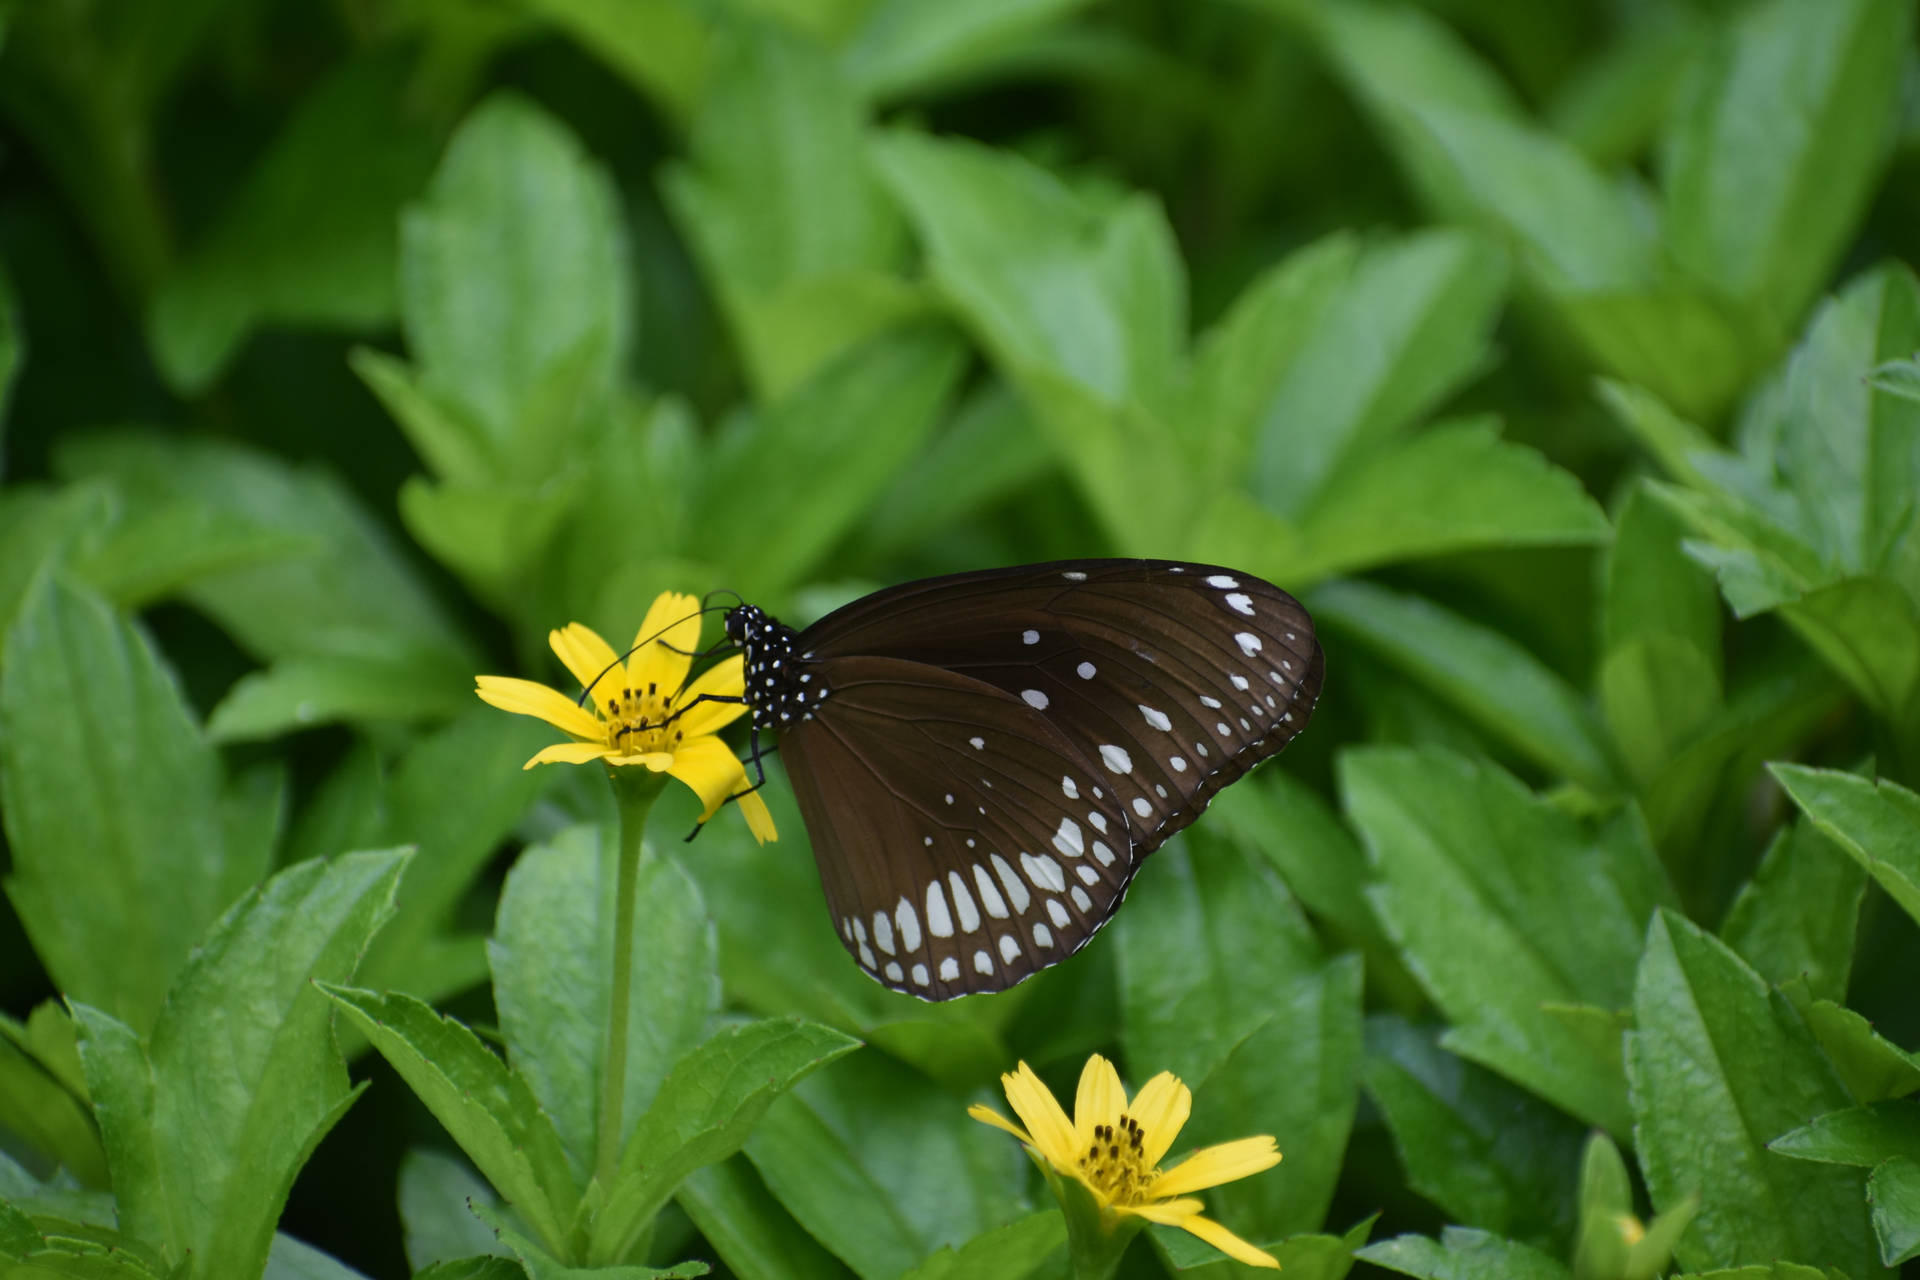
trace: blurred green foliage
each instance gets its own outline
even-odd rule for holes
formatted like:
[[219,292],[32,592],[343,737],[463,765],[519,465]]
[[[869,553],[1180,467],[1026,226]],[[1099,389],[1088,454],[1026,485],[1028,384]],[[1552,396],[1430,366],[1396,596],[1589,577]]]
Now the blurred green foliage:
[[[1194,1086],[1193,1143],[1271,1131],[1286,1162],[1208,1194],[1209,1211],[1310,1279],[1354,1273],[1627,1280],[1660,1274],[1866,1280],[1920,1252],[1920,536],[1920,77],[1908,0],[256,0],[0,0],[0,802],[11,918],[0,932],[0,1275],[541,1278],[726,1273],[748,1280],[983,1280],[1064,1274],[1060,1222],[1016,1148],[963,1115],[1020,1058],[1062,1089],[1090,1051]],[[798,624],[872,587],[934,572],[1077,555],[1168,556],[1234,565],[1298,592],[1315,613],[1331,674],[1311,732],[1149,863],[1111,933],[1015,992],[928,1007],[869,984],[841,954],[782,782],[768,789],[784,839],[757,848],[732,814],[648,864],[619,1179],[591,1180],[611,939],[605,798],[589,776],[518,769],[543,732],[472,704],[476,671],[555,676],[544,635],[570,619],[625,635],[658,590],[730,587]],[[1172,1231],[1128,1255],[1128,1278],[1250,1274]]]

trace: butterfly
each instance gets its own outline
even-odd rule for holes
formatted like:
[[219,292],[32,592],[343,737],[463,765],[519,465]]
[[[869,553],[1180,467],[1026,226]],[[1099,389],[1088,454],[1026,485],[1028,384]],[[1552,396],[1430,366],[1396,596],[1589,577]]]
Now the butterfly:
[[1006,989],[1079,950],[1114,915],[1143,859],[1199,816],[1216,793],[1283,748],[1307,723],[1322,687],[1323,659],[1308,612],[1287,592],[1240,570],[1173,561],[1086,559],[971,572],[906,583],[865,596],[797,631],[747,603],[726,610],[726,637],[742,652],[754,763],[764,734],[774,735],[810,839],[836,933],[862,970],[889,988],[932,1001]]

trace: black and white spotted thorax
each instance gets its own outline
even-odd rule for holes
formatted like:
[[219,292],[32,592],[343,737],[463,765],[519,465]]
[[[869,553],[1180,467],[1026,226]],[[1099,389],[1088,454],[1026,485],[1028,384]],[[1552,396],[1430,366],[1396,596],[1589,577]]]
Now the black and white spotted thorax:
[[730,640],[744,652],[744,697],[755,729],[779,731],[811,718],[813,709],[828,697],[828,688],[808,667],[807,656],[796,653],[798,633],[754,605],[740,605],[725,614],[725,631]]

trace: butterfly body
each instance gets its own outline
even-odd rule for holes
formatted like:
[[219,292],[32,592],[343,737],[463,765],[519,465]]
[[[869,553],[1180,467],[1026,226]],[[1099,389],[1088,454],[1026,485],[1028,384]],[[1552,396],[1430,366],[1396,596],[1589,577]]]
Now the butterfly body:
[[1077,951],[1113,916],[1143,858],[1202,813],[1215,793],[1282,748],[1304,725],[1319,694],[1323,660],[1305,609],[1279,588],[1233,569],[1166,561],[1080,560],[968,573],[905,584],[861,598],[798,632],[748,604],[727,613],[727,634],[745,653],[745,693],[754,733],[774,732],[812,842],[836,932],[862,969],[889,987],[933,1001],[1006,988]]

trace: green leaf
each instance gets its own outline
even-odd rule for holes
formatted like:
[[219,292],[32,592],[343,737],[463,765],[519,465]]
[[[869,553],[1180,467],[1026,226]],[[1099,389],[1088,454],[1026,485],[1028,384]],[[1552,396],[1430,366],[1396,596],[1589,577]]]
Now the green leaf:
[[1403,670],[1486,731],[1539,764],[1602,794],[1615,790],[1613,766],[1602,733],[1580,694],[1506,635],[1470,621],[1422,598],[1358,580],[1321,584],[1308,599],[1318,623],[1358,643]]
[[686,113],[695,105],[708,73],[709,47],[714,18],[687,0],[531,0],[530,8],[546,17],[672,114]]
[[749,22],[735,26],[714,50],[713,79],[694,120],[690,165],[669,170],[665,185],[678,219],[726,307],[750,375],[763,401],[775,402],[842,351],[926,307],[920,292],[891,273],[904,245],[904,227],[866,164],[863,108],[825,50],[772,24]]
[[1446,218],[1489,228],[1513,244],[1526,291],[1545,300],[1605,369],[1653,389],[1688,412],[1713,413],[1745,381],[1752,358],[1753,340],[1742,331],[1748,321],[1689,282],[1669,280],[1636,191],[1605,176],[1573,147],[1520,117],[1510,93],[1454,32],[1417,10],[1373,5],[1324,5],[1311,26],[1339,73],[1383,129],[1409,180],[1429,206]]
[[232,572],[310,556],[318,549],[311,540],[264,526],[238,514],[189,500],[134,506],[95,547],[72,561],[73,572],[122,608],[135,609],[168,597],[186,594],[199,582]]
[[289,867],[249,894],[223,916],[181,973],[146,1045],[106,1013],[76,1004],[82,1062],[107,1147],[121,1227],[179,1261],[190,1256],[209,1275],[257,1275],[265,1264],[281,1209],[296,1174],[320,1139],[357,1096],[333,1045],[328,1005],[313,984],[346,978],[390,908],[406,855],[382,851]]
[[765,1186],[742,1155],[698,1169],[681,1182],[675,1199],[724,1263],[741,1280],[842,1280],[852,1274],[796,1223]]
[[1890,781],[1874,781],[1842,772],[1783,763],[1769,765],[1769,771],[1812,822],[1858,862],[1907,913],[1920,921],[1920,796]]
[[107,1186],[107,1164],[101,1141],[84,1096],[77,1096],[66,1083],[21,1044],[25,1030],[10,1021],[0,1025],[5,1034],[0,1040],[0,1127],[25,1143],[33,1151],[67,1169],[90,1186]]
[[1665,1209],[1696,1193],[1701,1207],[1674,1250],[1681,1265],[1693,1267],[1792,1256],[1828,1260],[1856,1275],[1872,1274],[1875,1258],[1861,1203],[1861,1175],[1792,1160],[1766,1150],[1764,1143],[1818,1115],[1850,1104],[1846,1091],[1791,1007],[1770,997],[1765,982],[1719,941],[1669,911],[1654,918],[1637,981],[1634,1002],[1635,1028],[1627,1034],[1627,1054],[1640,1162],[1654,1206]]
[[1360,1071],[1366,1091],[1385,1119],[1410,1185],[1453,1220],[1476,1222],[1501,1235],[1517,1237],[1558,1252],[1573,1229],[1574,1176],[1582,1137],[1580,1129],[1563,1115],[1480,1068],[1439,1048],[1433,1035],[1393,1015],[1375,1015],[1366,1022],[1367,1051]]
[[871,1052],[848,1059],[773,1106],[747,1143],[746,1152],[772,1192],[802,1226],[866,1280],[894,1280],[943,1245],[958,1246],[1021,1212],[1019,1195],[1027,1162],[1016,1143],[966,1117],[962,1098],[926,1088],[923,1077]]
[[[1611,532],[1605,516],[1572,474],[1558,469],[1531,448],[1501,440],[1494,424],[1484,419],[1442,423],[1403,443],[1381,448],[1331,476],[1302,518],[1298,573],[1305,580],[1401,561],[1488,547],[1591,544],[1605,541]],[[1328,360],[1322,367],[1338,367],[1338,360]]]
[[1272,769],[1216,795],[1208,811],[1209,823],[1273,865],[1302,906],[1333,934],[1332,941],[1340,948],[1357,948],[1364,954],[1367,977],[1410,1007],[1423,1001],[1366,896],[1367,863],[1354,836],[1317,792],[1289,774]]
[[39,957],[62,990],[143,1030],[151,1025],[191,946],[223,910],[265,871],[264,849],[228,849],[220,821],[220,762],[202,736],[180,692],[147,638],[92,594],[49,576],[30,593],[7,638],[0,680],[0,803],[14,866],[5,886]]
[[[1304,1234],[1266,1242],[1258,1246],[1275,1258],[1291,1280],[1344,1280],[1355,1260],[1355,1251],[1365,1244],[1377,1215],[1362,1221],[1341,1237],[1319,1234]],[[1253,1272],[1187,1232],[1157,1225],[1150,1231],[1155,1244],[1181,1280],[1241,1280]]]
[[690,1280],[707,1275],[710,1269],[705,1262],[689,1262],[663,1269],[640,1265],[608,1265],[579,1268],[567,1266],[538,1244],[508,1226],[505,1215],[497,1209],[475,1205],[472,1212],[492,1229],[503,1245],[507,1247],[524,1267],[528,1280]]
[[646,1112],[639,1117],[623,1151],[618,1172],[593,1227],[593,1254],[601,1258],[619,1258],[689,1172],[725,1159],[739,1149],[774,1102],[809,1074],[858,1047],[858,1042],[827,1027],[797,1019],[769,1019],[721,1031],[682,1057],[663,1081]]
[[[615,847],[596,827],[576,827],[522,853],[506,880],[488,953],[501,1029],[515,1073],[524,1078],[561,1138],[581,1182],[594,1166],[612,965]],[[702,1040],[720,999],[713,927],[694,881],[679,867],[655,854],[641,864],[634,892],[646,911],[634,920],[626,1075],[622,1092],[625,1142],[672,1067]]]
[[1554,1258],[1531,1247],[1483,1231],[1449,1226],[1437,1241],[1427,1237],[1406,1235],[1368,1245],[1356,1251],[1356,1257],[1385,1269],[1430,1280],[1570,1280],[1570,1272]]
[[407,67],[401,60],[365,58],[346,61],[307,95],[183,265],[164,282],[148,316],[149,340],[158,366],[176,393],[196,394],[216,380],[250,330],[258,324],[324,325],[364,331],[390,324],[395,313],[396,223],[401,205],[425,183],[437,142],[422,112],[408,109],[402,97]]
[[1300,517],[1312,507],[1335,475],[1379,450],[1488,364],[1490,332],[1505,297],[1507,263],[1498,245],[1466,230],[1435,230],[1364,252],[1341,289],[1326,302],[1313,330],[1261,406],[1249,452],[1252,492],[1263,504],[1284,515]]
[[1278,877],[1234,845],[1195,830],[1180,847],[1163,850],[1141,871],[1134,907],[1116,921],[1126,1064],[1135,1089],[1164,1069],[1182,1078],[1195,1094],[1194,1114],[1178,1141],[1197,1147],[1259,1134],[1283,1135],[1285,1161],[1275,1169],[1208,1191],[1209,1211],[1236,1230],[1282,1235],[1318,1229],[1326,1213],[1358,1100],[1354,1067],[1360,1054],[1360,970],[1352,957],[1327,960]]
[[1709,1272],[1689,1272],[1675,1280],[1847,1280],[1841,1273],[1832,1268],[1823,1270],[1790,1262],[1775,1262],[1770,1265],[1757,1265],[1720,1269]]
[[1653,499],[1642,486],[1631,490],[1618,515],[1614,542],[1606,561],[1603,613],[1603,650],[1599,672],[1600,704],[1620,756],[1638,785],[1646,788],[1666,772],[1677,752],[1709,722],[1724,702],[1720,610],[1714,583],[1680,548],[1686,527],[1670,510]]
[[411,1147],[401,1159],[398,1178],[398,1210],[405,1233],[404,1244],[409,1266],[417,1272],[433,1264],[487,1254],[506,1256],[507,1250],[467,1206],[470,1200],[494,1208],[497,1203],[492,1191],[467,1163],[453,1155],[428,1147]]
[[283,659],[236,682],[210,714],[207,727],[209,739],[221,743],[256,741],[334,722],[413,722],[439,719],[467,707],[468,679],[439,658],[416,655],[378,655],[363,657],[326,654]]
[[274,457],[232,443],[142,430],[67,435],[57,443],[54,466],[65,476],[106,477],[126,496],[130,509],[189,503],[242,520],[276,537],[303,540],[311,550],[304,556],[198,579],[186,591],[188,601],[209,614],[247,651],[266,660],[298,655],[424,655],[466,674],[478,667],[470,647],[384,529],[339,480],[320,470],[296,468]]
[[414,1272],[414,1280],[526,1280],[526,1271],[515,1258],[497,1256],[480,1256],[463,1258],[435,1263]]
[[1772,984],[1803,976],[1811,995],[1837,1001],[1845,995],[1867,875],[1810,822],[1803,821],[1776,834],[1754,876],[1736,898],[1720,931],[1723,940]]
[[1627,1004],[1648,916],[1672,896],[1636,816],[1629,811],[1591,828],[1529,792],[1494,766],[1440,752],[1364,747],[1345,752],[1336,766],[1344,805],[1382,881],[1373,899],[1415,973],[1452,1025],[1441,1045],[1521,1084],[1585,1120],[1624,1135],[1628,1130],[1626,1090],[1616,1043],[1603,1047],[1544,1005],[1591,1005],[1611,1011]]
[[1873,1223],[1883,1262],[1892,1267],[1920,1256],[1920,1161],[1910,1156],[1902,1156],[1889,1160],[1875,1169],[1869,1178],[1867,1188]]
[[277,1233],[273,1239],[262,1280],[367,1280],[362,1274],[327,1254],[290,1236]]
[[1782,985],[1783,993],[1794,1003],[1853,1097],[1867,1103],[1909,1095],[1920,1089],[1920,1060],[1880,1036],[1862,1015],[1831,1000],[1812,999],[1804,981],[1792,980]]
[[1820,1115],[1804,1125],[1766,1143],[1769,1150],[1801,1159],[1870,1169],[1895,1157],[1920,1158],[1920,1103],[1901,1101],[1846,1108]]
[[1057,178],[1020,158],[973,144],[899,131],[884,135],[874,147],[878,170],[920,235],[935,282],[993,357],[1002,374],[1025,394],[1062,458],[1071,462],[1104,516],[1117,530],[1137,524],[1185,470],[1163,427],[1135,419],[1171,407],[1185,324],[1184,270],[1161,211],[1144,196],[1106,202],[1071,190]]
[[[702,484],[692,527],[702,530],[700,553],[715,563],[732,566],[742,593],[761,596],[782,592],[804,578],[925,440],[956,384],[963,367],[963,350],[947,332],[924,328],[883,334],[835,359],[779,403],[736,425],[714,452]],[[742,494],[756,495],[749,508],[741,507]],[[791,483],[794,476],[808,476],[808,484]]]
[[408,1084],[497,1191],[549,1243],[563,1241],[578,1192],[558,1138],[527,1085],[460,1022],[443,1018],[424,1002],[402,993],[383,994],[326,984],[321,988],[334,999]]
[[401,319],[427,395],[455,409],[479,436],[474,446],[492,459],[497,477],[533,478],[551,473],[566,442],[567,410],[550,423],[556,394],[563,403],[591,403],[606,396],[628,347],[631,307],[619,201],[610,178],[558,121],[524,98],[500,92],[473,110],[456,133],[423,199],[408,209],[401,225],[400,298]]
[[964,79],[1000,54],[1023,48],[1061,18],[1087,6],[1087,0],[995,0],[958,6],[938,0],[881,0],[870,6],[839,56],[842,73],[865,98],[895,98]]
[[481,934],[461,927],[455,919],[473,884],[552,778],[519,766],[552,736],[546,726],[521,718],[501,716],[495,708],[479,706],[415,743],[395,767],[380,800],[384,820],[377,828],[381,842],[416,844],[421,854],[408,864],[396,916],[375,940],[360,972],[360,980],[410,992],[430,1002],[481,982],[487,974]]
[[916,1267],[902,1274],[898,1280],[1024,1280],[1037,1274],[1056,1275],[1065,1256],[1066,1231],[1060,1212],[1049,1208],[979,1235],[958,1248],[944,1247]]
[[1193,423],[1186,444],[1196,453],[1197,471],[1212,481],[1237,484],[1266,423],[1273,422],[1272,399],[1291,379],[1304,351],[1314,346],[1318,329],[1337,304],[1350,303],[1362,247],[1354,235],[1334,232],[1290,254],[1243,286],[1224,316],[1195,342],[1186,391],[1193,408],[1179,419]]
[[924,450],[895,473],[887,489],[878,496],[854,540],[863,554],[876,560],[920,546],[947,529],[987,517],[992,507],[1043,476],[1053,464],[1053,456],[1026,409],[997,379],[966,396]]
[[0,441],[4,441],[6,420],[12,392],[26,353],[26,341],[23,333],[15,291],[10,276],[0,267]]
[[1912,8],[1896,0],[1766,0],[1730,24],[1706,61],[1706,72],[1677,112],[1663,157],[1669,209],[1667,240],[1680,266],[1717,285],[1728,297],[1760,311],[1775,330],[1784,334],[1853,238],[1882,166],[1894,119],[1902,49],[1911,41]]

